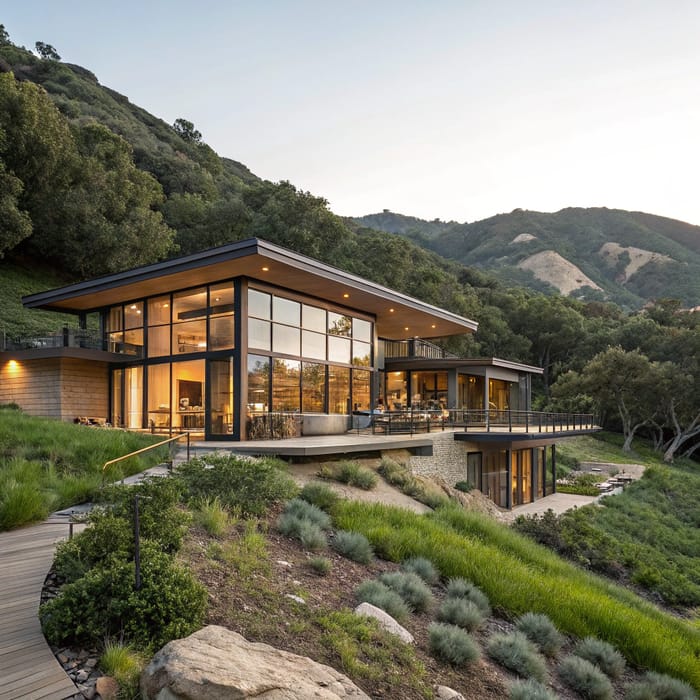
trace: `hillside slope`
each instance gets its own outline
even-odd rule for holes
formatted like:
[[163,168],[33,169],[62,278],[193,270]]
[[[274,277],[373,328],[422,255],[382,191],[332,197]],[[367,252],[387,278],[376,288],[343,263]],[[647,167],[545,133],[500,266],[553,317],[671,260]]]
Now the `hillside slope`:
[[[556,291],[585,299],[607,299],[628,307],[640,307],[650,300],[665,297],[679,298],[685,306],[693,307],[700,304],[700,227],[674,220],[649,214],[602,208],[567,208],[555,213],[518,210],[468,224],[458,224],[432,236],[412,235],[411,231],[398,231],[445,257],[495,272],[503,281],[526,285],[541,291]],[[537,275],[538,260],[546,251],[550,274]],[[567,279],[566,285],[556,284],[556,278]]]

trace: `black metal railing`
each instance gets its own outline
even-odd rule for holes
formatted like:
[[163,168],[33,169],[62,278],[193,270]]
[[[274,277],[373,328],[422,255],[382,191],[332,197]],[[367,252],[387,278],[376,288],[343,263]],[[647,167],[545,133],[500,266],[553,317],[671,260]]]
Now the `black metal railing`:
[[383,343],[385,359],[408,358],[441,359],[456,358],[456,355],[447,351],[435,344],[419,338],[414,338],[405,340],[382,340],[379,342]]
[[382,433],[391,434],[406,433],[411,434],[439,430],[463,428],[465,432],[478,433],[558,433],[594,430],[598,428],[592,414],[574,413],[554,413],[518,410],[439,409],[435,410],[408,409],[373,414],[371,424],[373,433]]
[[0,335],[0,349],[4,351],[51,348],[74,348],[103,349],[103,339],[99,331],[74,328],[64,328],[60,331],[53,331],[26,337],[11,337],[4,334]]

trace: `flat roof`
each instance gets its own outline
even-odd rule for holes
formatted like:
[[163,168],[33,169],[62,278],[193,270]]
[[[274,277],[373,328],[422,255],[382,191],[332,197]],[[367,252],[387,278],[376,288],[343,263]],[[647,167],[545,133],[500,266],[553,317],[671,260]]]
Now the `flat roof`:
[[402,339],[410,337],[436,338],[473,332],[479,327],[476,322],[295,252],[257,238],[253,238],[191,254],[23,297],[22,301],[26,308],[39,308],[72,313],[90,312],[104,307],[239,276],[243,276],[316,298],[326,302],[375,315],[378,335],[391,339]]
[[543,368],[512,361],[496,358],[445,358],[433,359],[418,357],[411,358],[385,358],[386,369],[393,371],[410,370],[418,371],[423,370],[434,370],[460,368],[495,367],[538,375],[543,375]]

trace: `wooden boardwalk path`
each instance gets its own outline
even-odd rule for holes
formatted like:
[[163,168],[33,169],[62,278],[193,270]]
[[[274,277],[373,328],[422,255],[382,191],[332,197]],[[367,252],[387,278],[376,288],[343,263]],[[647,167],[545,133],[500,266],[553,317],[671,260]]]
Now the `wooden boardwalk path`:
[[0,700],[62,700],[73,697],[78,691],[54,656],[42,633],[38,617],[41,592],[45,578],[51,566],[56,541],[68,537],[68,519],[53,517],[45,523],[9,532],[0,533]]

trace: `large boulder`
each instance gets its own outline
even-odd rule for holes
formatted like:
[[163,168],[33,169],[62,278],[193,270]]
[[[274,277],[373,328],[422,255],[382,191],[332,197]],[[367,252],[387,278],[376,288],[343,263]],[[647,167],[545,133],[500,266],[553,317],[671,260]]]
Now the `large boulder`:
[[362,616],[374,618],[382,629],[397,636],[405,643],[410,644],[414,644],[414,638],[412,634],[402,626],[391,616],[383,610],[367,602],[363,602],[354,609],[355,614]]
[[304,700],[308,699],[333,700],[341,698],[369,698],[345,676],[329,666],[317,663],[308,658],[276,649],[266,644],[249,642],[239,634],[219,626],[208,626],[183,639],[170,642],[155,655],[141,676],[141,690],[144,698],[155,700],[244,700],[251,697],[260,700]]

